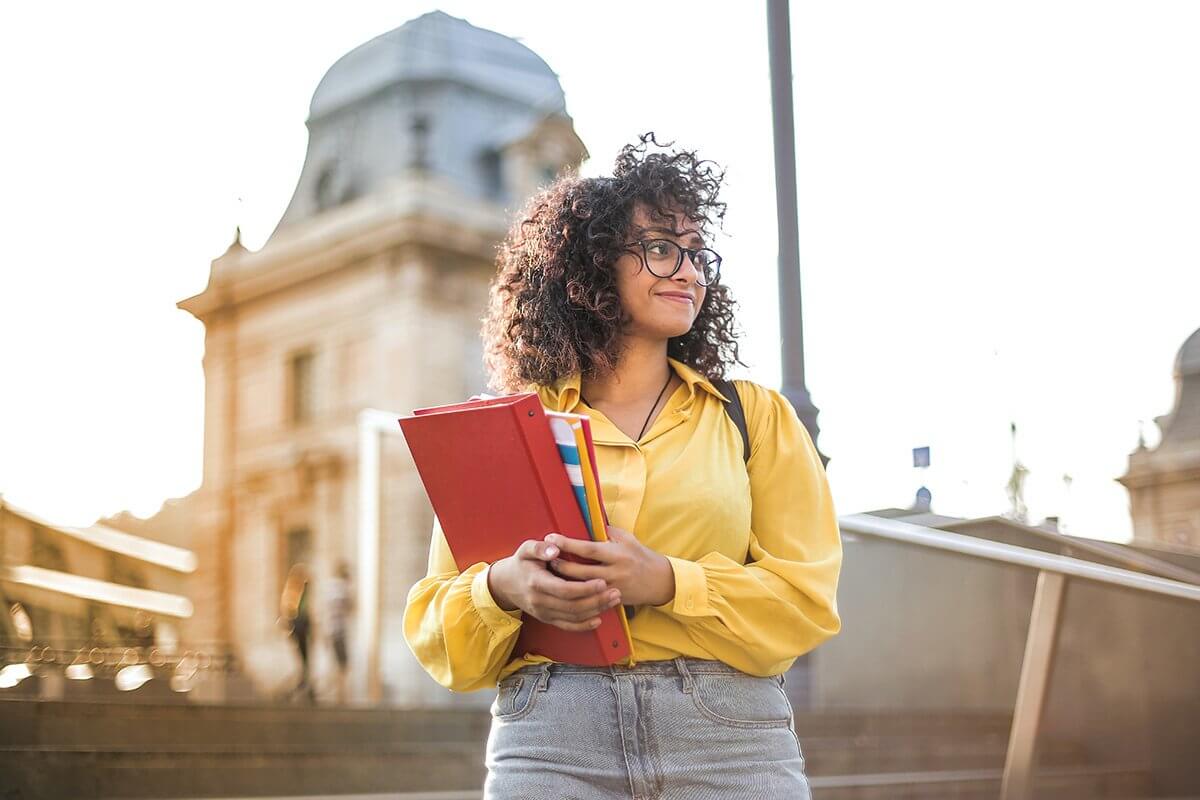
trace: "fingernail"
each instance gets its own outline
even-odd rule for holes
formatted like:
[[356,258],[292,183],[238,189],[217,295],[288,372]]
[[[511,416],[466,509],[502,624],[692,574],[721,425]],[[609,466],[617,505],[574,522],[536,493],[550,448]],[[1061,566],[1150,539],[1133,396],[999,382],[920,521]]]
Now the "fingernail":
[[610,603],[614,603],[619,601],[620,597],[619,592],[615,591],[609,592],[608,598]]
[[547,556],[553,558],[558,554],[558,550],[555,546],[551,546],[546,549]]
[[598,619],[594,619],[589,623],[589,627],[594,628],[592,629],[597,628],[600,624],[600,620]]

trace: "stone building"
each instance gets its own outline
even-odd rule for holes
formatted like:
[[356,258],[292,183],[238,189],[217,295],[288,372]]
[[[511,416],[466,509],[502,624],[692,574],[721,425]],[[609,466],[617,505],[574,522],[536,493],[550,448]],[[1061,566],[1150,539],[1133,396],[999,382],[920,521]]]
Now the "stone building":
[[[558,78],[540,57],[516,41],[434,11],[358,47],[334,63],[317,87],[310,104],[308,152],[292,199],[266,246],[253,253],[237,240],[214,262],[206,290],[178,304],[206,325],[203,486],[171,509],[191,519],[190,544],[200,560],[192,596],[197,610],[187,635],[202,641],[226,641],[260,693],[276,693],[296,678],[296,658],[277,622],[280,590],[291,564],[304,561],[314,572],[317,684],[332,655],[321,638],[322,587],[341,560],[357,575],[373,565],[356,564],[358,415],[366,407],[407,414],[414,407],[460,400],[485,388],[479,328],[498,243],[516,210],[536,187],[577,166],[587,154],[568,115]],[[384,701],[398,703],[423,702],[432,682],[419,670],[402,638],[402,612],[408,589],[425,571],[432,513],[401,437],[390,437],[381,456],[381,657]],[[352,660],[360,667],[362,642],[351,641]]]
[[1155,420],[1162,434],[1161,442],[1153,449],[1148,449],[1142,441],[1129,459],[1129,470],[1119,480],[1129,490],[1135,543],[1200,551],[1200,330],[1196,330],[1185,342],[1176,357],[1174,373],[1176,389],[1174,406],[1170,413]]
[[[114,666],[136,663],[154,663],[154,677],[162,679],[138,692],[138,696],[170,697],[168,661],[177,664],[182,653],[179,633],[194,611],[186,593],[197,559],[190,551],[98,524],[82,528],[57,524],[0,500],[0,699],[22,693],[47,699],[113,696],[122,694],[113,687]],[[20,687],[2,673],[31,659],[36,666],[33,675],[23,672]],[[88,665],[82,679],[64,681],[64,668],[73,662]],[[198,697],[210,696],[215,681],[190,681],[180,692],[197,688]],[[206,678],[212,654],[205,653]]]

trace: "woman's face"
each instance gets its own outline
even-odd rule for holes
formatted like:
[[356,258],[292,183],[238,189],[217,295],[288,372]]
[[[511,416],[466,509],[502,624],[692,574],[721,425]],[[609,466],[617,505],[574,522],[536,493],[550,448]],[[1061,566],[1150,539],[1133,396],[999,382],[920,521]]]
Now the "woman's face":
[[[635,245],[615,262],[618,294],[628,321],[624,330],[626,336],[663,340],[683,335],[689,331],[705,299],[706,289],[697,282],[699,274],[691,258],[685,255],[677,272],[669,278],[658,278],[644,266],[641,246]],[[655,239],[667,239],[692,249],[706,246],[696,225],[679,213],[671,222],[650,219],[643,206],[637,206],[626,243]]]

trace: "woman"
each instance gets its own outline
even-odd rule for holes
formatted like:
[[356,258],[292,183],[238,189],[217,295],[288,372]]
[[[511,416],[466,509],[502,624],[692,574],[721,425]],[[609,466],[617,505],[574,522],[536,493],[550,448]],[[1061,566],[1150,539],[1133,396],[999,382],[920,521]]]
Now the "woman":
[[311,618],[309,606],[309,591],[310,573],[304,564],[297,563],[289,570],[280,599],[280,622],[292,640],[297,650],[300,662],[300,675],[297,682],[288,694],[290,699],[301,693],[310,702],[315,702],[315,692],[310,680],[309,646],[311,631]]
[[[736,381],[752,441],[747,464],[739,431],[724,409],[726,398],[713,384],[737,358],[732,297],[720,280],[720,259],[706,241],[726,208],[716,197],[723,176],[690,152],[664,151],[650,134],[620,152],[612,178],[564,177],[534,198],[502,247],[483,331],[487,364],[497,390],[536,390],[547,408],[590,415],[609,521],[608,542],[583,542],[552,534],[525,542],[511,557],[458,572],[439,529],[434,530],[428,574],[409,592],[405,638],[428,673],[457,692],[499,685],[487,751],[486,798],[675,798],[682,800],[809,797],[782,676],[795,659],[840,630],[835,597],[841,554],[837,524],[821,462],[790,404],[777,392],[748,381]],[[632,608],[633,665],[602,668],[563,664],[512,650],[525,615],[571,630],[595,628],[600,613],[621,603]],[[590,566],[560,560],[563,551],[598,561]]]

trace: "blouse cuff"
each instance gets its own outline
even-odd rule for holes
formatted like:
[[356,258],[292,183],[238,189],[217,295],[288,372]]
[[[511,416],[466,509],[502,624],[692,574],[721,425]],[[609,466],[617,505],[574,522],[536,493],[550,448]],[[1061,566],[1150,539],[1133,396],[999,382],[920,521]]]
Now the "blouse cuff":
[[520,627],[522,616],[522,612],[518,609],[511,611],[504,610],[497,604],[490,591],[487,583],[490,564],[477,573],[472,580],[471,587],[471,594],[473,603],[482,620],[494,634],[503,636],[511,633]]
[[709,593],[707,577],[702,566],[694,561],[667,556],[672,568],[675,582],[675,595],[672,601],[657,607],[658,609],[682,616],[691,617],[711,616],[713,613],[709,604]]

